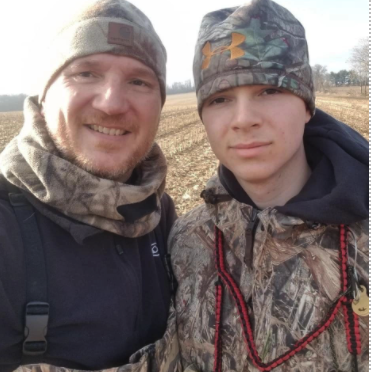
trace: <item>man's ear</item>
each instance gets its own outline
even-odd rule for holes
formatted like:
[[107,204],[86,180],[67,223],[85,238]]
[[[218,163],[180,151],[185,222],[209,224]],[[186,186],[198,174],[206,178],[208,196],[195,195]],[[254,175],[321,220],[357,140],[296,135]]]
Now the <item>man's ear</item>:
[[306,124],[311,120],[312,116],[308,108],[306,108],[305,124]]

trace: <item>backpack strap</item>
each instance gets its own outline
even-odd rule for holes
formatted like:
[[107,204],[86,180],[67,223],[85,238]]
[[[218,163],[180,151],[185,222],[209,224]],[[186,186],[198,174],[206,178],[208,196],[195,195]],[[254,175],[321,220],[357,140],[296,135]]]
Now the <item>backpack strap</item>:
[[25,252],[26,272],[26,287],[27,285],[26,297],[24,338],[23,347],[22,364],[31,363],[35,360],[36,356],[39,361],[41,356],[47,351],[47,342],[46,338],[49,315],[49,304],[47,301],[47,278],[44,252],[35,215],[35,210],[25,197],[20,189],[7,182],[8,193],[9,201],[13,208],[21,230],[22,239]]
[[[170,288],[172,298],[175,294],[177,289],[177,282],[174,275],[171,264],[171,260],[170,255],[168,252],[167,245],[168,235],[171,227],[174,221],[174,216],[167,216],[167,212],[169,208],[169,196],[164,195],[161,199],[161,218],[160,222],[154,231],[156,241],[158,242],[159,252],[165,269],[169,280]],[[171,207],[173,207],[173,203]]]

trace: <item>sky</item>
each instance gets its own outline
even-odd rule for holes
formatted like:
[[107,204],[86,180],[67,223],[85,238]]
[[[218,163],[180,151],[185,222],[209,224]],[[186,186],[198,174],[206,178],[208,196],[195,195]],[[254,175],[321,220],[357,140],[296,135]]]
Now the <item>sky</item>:
[[[60,19],[68,15],[71,9],[91,0],[0,0],[0,94],[37,94],[38,64],[51,32]],[[277,2],[288,9],[298,18],[305,28],[309,47],[311,65],[319,64],[327,66],[329,72],[352,68],[347,62],[352,48],[356,45],[360,39],[369,35],[369,4],[367,0],[279,0]],[[142,10],[150,19],[167,50],[168,57],[167,66],[167,84],[192,79],[192,66],[194,49],[202,16],[210,11],[240,5],[245,3],[233,0],[133,0],[132,3]]]

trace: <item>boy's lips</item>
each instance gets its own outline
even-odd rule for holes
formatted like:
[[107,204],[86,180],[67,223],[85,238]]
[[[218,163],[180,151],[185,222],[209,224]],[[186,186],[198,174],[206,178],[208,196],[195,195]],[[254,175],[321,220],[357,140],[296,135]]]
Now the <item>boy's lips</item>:
[[263,142],[255,141],[257,142],[245,143],[241,143],[231,146],[230,148],[238,157],[247,159],[250,158],[254,158],[261,155],[261,154],[266,152],[266,150],[271,144],[271,142]]
[[245,143],[241,143],[236,145],[231,146],[231,148],[239,150],[252,149],[269,145],[271,143],[269,142],[260,142],[256,141],[258,142]]

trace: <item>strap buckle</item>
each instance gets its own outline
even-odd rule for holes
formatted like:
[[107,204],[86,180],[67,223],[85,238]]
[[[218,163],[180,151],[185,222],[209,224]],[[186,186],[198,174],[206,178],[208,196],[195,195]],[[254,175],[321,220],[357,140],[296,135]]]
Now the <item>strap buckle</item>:
[[47,341],[45,337],[47,333],[47,328],[49,317],[49,304],[44,302],[30,302],[26,305],[26,309],[25,320],[26,320],[24,332],[26,338],[23,344],[23,354],[32,356],[41,355],[45,353],[47,349]]
[[28,205],[27,201],[24,195],[20,192],[17,193],[11,192],[9,193],[8,193],[10,204],[14,207],[18,207]]

